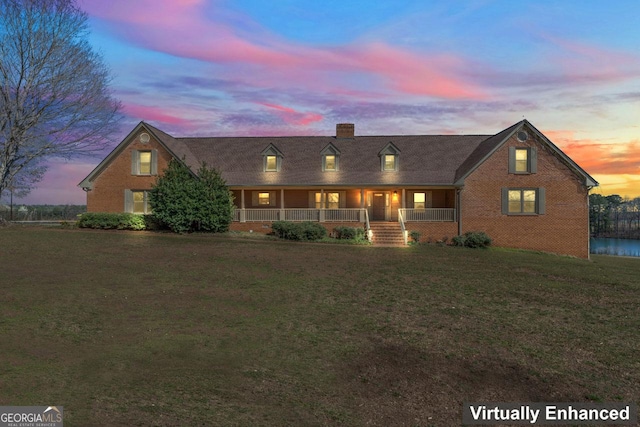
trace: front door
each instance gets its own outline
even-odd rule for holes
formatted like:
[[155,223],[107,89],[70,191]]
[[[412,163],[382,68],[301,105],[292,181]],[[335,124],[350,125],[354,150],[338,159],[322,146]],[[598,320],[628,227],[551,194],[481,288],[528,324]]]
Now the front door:
[[385,197],[385,193],[373,193],[372,210],[372,216],[371,221],[383,221],[386,219],[385,216],[386,204]]

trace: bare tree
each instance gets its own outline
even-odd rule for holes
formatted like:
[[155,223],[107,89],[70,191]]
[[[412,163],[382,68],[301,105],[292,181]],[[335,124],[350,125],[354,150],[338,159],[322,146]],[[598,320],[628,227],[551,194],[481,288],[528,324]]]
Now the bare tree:
[[110,80],[109,72],[100,55],[93,51],[87,40],[88,34],[87,15],[79,9],[74,0],[0,0],[0,195],[12,182],[32,186],[41,179],[46,168],[45,160],[52,157],[69,158],[96,153],[104,148],[115,126],[120,103],[112,97],[108,87]]

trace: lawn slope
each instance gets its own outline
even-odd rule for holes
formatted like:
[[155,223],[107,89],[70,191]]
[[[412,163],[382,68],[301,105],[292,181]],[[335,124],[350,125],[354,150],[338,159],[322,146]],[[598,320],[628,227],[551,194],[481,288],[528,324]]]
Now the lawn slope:
[[495,249],[477,250],[431,246],[392,248],[294,243],[202,235],[184,235],[13,227],[0,229],[0,405],[64,405],[66,426],[205,425],[460,425],[463,401],[638,401],[640,389],[640,260],[595,256],[592,262],[552,255]]

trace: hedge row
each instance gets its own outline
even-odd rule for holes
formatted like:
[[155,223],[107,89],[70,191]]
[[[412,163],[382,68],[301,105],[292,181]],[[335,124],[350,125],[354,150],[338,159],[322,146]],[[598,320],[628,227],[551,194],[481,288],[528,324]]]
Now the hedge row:
[[106,229],[131,230],[138,230],[153,229],[157,228],[155,220],[149,215],[126,213],[83,213],[80,217],[76,225],[81,228]]
[[327,236],[327,231],[321,224],[314,222],[304,222],[276,221],[272,223],[272,229],[276,236],[284,239],[302,241],[311,241],[320,240]]

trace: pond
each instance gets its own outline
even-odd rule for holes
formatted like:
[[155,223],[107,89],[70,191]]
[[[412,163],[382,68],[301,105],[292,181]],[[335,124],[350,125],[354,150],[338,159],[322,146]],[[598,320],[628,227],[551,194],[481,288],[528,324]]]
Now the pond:
[[591,238],[591,254],[599,254],[623,256],[627,256],[640,257],[640,240],[626,239],[602,238]]

